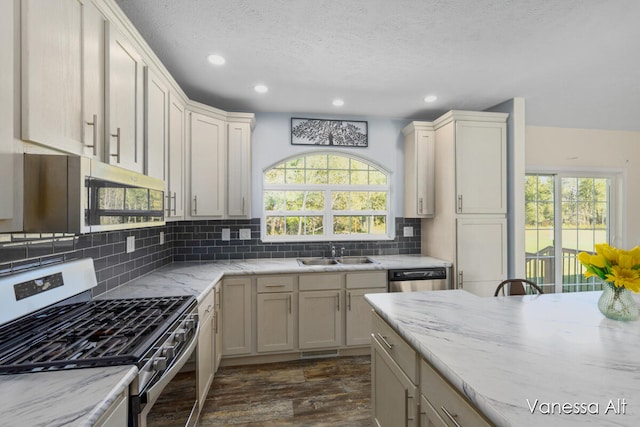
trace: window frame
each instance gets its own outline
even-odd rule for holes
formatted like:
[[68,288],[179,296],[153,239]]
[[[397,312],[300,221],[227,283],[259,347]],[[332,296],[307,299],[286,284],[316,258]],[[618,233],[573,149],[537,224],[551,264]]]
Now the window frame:
[[[391,173],[385,168],[373,161],[364,157],[335,150],[327,150],[317,151],[313,150],[295,154],[280,160],[263,169],[262,173],[261,214],[261,241],[266,242],[283,242],[340,241],[370,241],[391,240],[395,239],[395,228],[391,208]],[[299,158],[319,155],[333,155],[364,163],[386,176],[386,184],[382,185],[378,184],[266,184],[266,173],[278,166]],[[292,211],[288,210],[266,211],[264,195],[269,191],[315,191],[324,193],[324,209],[320,211]],[[272,236],[267,235],[267,216],[323,216],[323,235],[294,235]],[[332,209],[332,193],[337,191],[354,192],[386,192],[386,210],[355,210],[336,211]],[[374,216],[378,215],[386,217],[386,234],[334,234],[334,217],[344,215],[351,216]]]

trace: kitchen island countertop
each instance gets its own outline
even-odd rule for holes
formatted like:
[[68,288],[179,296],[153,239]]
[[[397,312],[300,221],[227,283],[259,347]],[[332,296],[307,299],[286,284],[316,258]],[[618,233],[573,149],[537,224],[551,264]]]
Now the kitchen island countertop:
[[[604,318],[597,308],[598,292],[481,298],[461,290],[383,294],[370,294],[365,297],[380,316],[395,330],[460,393],[465,396],[490,420],[498,426],[639,426],[640,420],[640,321],[620,322]],[[567,409],[557,409],[568,403]]]

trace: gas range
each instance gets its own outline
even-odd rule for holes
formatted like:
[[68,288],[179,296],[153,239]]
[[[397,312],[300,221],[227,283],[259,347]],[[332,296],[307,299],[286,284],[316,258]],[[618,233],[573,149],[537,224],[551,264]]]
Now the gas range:
[[145,425],[145,417],[166,385],[188,360],[197,344],[198,325],[196,297],[190,296],[91,300],[90,290],[96,283],[92,259],[84,259],[0,278],[0,299],[2,303],[0,333],[0,375],[123,365],[136,365],[139,374],[129,387],[130,401],[129,409],[131,426]]

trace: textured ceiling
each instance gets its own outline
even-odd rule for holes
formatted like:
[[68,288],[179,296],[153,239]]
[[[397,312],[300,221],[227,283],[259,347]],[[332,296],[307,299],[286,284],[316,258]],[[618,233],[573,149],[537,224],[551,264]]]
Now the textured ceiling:
[[[483,110],[514,97],[525,97],[527,123],[532,125],[640,131],[640,0],[237,0],[116,0],[190,98],[229,111],[351,115],[430,120],[451,109]],[[222,67],[212,67],[205,58],[212,53],[222,54],[228,62]],[[259,95],[252,90],[256,83],[267,84],[270,92]],[[428,94],[438,94],[437,102],[426,105],[422,99]],[[331,100],[338,97],[345,100],[343,108],[332,107]]]

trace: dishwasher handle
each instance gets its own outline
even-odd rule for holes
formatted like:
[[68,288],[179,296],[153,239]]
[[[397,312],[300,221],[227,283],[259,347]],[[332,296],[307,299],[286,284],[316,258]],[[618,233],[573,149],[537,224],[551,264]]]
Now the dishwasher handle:
[[416,269],[404,270],[389,270],[389,281],[405,281],[428,280],[438,280],[447,278],[446,268],[442,267],[435,268]]

